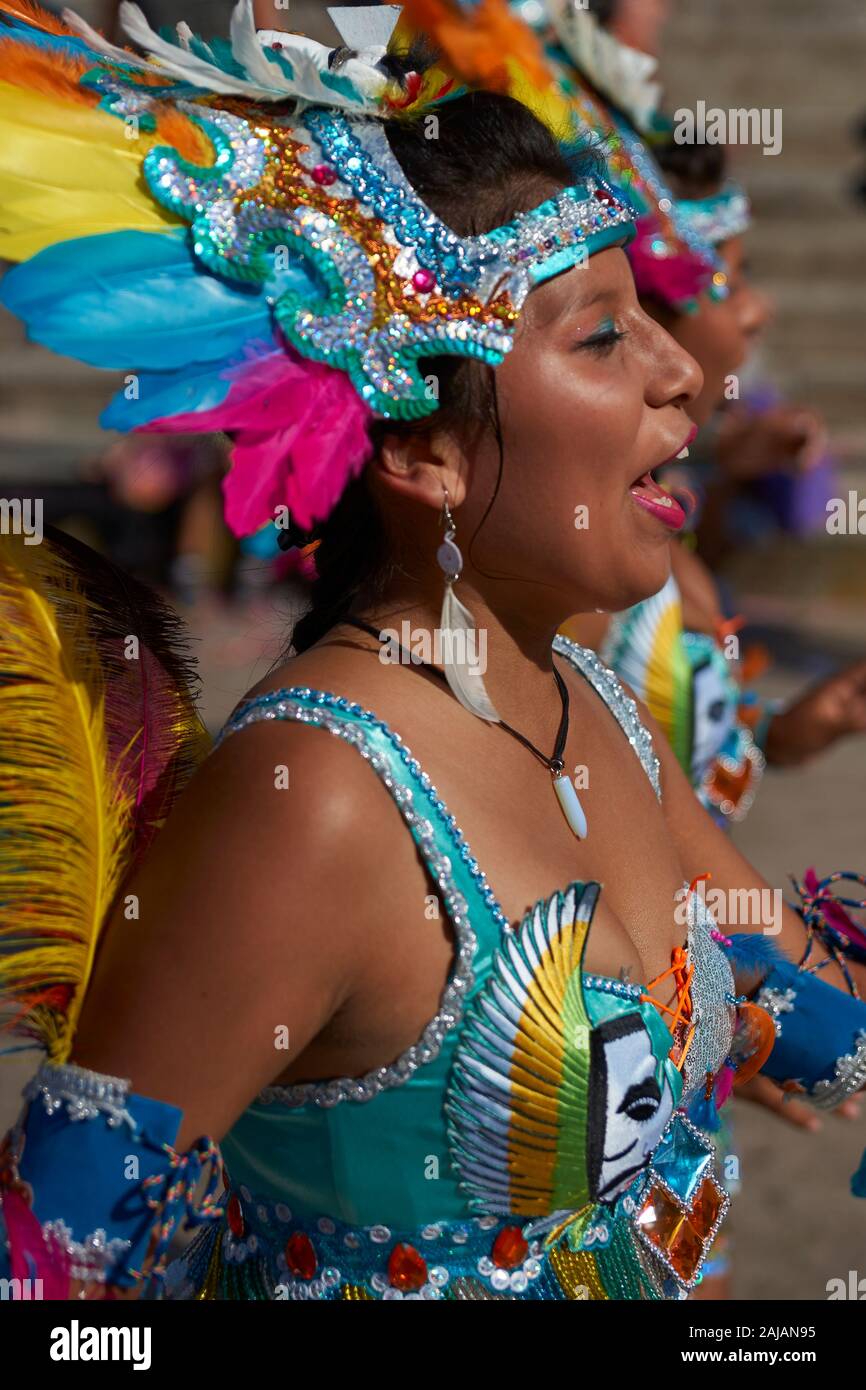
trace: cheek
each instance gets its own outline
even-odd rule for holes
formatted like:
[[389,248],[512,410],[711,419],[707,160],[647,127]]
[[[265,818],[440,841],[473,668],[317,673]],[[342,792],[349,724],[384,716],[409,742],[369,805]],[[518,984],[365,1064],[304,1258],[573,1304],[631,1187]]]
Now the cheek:
[[619,482],[627,457],[634,452],[642,417],[642,396],[617,367],[584,354],[525,353],[506,362],[500,370],[500,412],[507,449],[518,451],[521,459],[536,462],[543,475],[545,486],[561,489],[577,502],[591,494],[597,498],[610,489],[604,486],[613,465]]

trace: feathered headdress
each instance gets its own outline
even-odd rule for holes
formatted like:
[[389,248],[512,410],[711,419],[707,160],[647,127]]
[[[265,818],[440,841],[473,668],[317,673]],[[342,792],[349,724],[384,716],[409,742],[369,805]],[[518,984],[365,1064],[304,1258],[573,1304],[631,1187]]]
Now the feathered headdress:
[[350,34],[371,33],[374,41],[335,66],[330,50],[293,34],[255,32],[251,0],[240,0],[232,16],[230,42],[203,41],[182,23],[172,38],[156,34],[133,3],[119,7],[124,29],[146,56],[112,45],[68,11],[61,22],[21,0],[0,1],[0,256],[27,261],[4,279],[0,300],[26,321],[32,338],[93,365],[130,373],[102,422],[117,429],[229,431],[235,441],[235,466],[226,483],[227,517],[237,534],[248,534],[272,520],[279,505],[303,528],[325,517],[367,458],[369,417],[415,418],[438,405],[419,368],[419,358],[443,354],[478,357],[495,367],[509,350],[521,304],[534,284],[631,235],[631,210],[596,179],[575,187],[489,234],[460,238],[415,193],[390,150],[384,121],[409,117],[454,94],[454,79],[434,71],[395,82],[384,46],[398,13],[393,7],[349,11]]
[[[748,205],[740,189],[731,185],[704,206],[675,198],[653,153],[652,142],[664,124],[657,110],[661,92],[654,59],[624,45],[600,25],[594,13],[572,0],[541,0],[531,6],[517,0],[406,0],[406,14],[441,46],[444,58],[460,72],[471,60],[484,25],[500,8],[506,11],[510,25],[499,24],[495,64],[477,74],[479,83],[491,89],[504,89],[529,106],[565,144],[590,137],[602,153],[614,183],[635,209],[637,231],[627,250],[638,290],[681,309],[692,306],[701,292],[720,299],[727,294],[727,274],[714,248],[724,228],[736,223],[742,232]],[[547,78],[538,75],[538,56],[543,56]]]

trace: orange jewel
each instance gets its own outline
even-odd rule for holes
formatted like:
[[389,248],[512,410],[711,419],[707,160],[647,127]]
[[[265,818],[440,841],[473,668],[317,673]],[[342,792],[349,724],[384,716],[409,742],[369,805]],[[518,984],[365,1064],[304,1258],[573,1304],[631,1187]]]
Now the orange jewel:
[[284,1252],[287,1265],[290,1271],[299,1278],[310,1280],[314,1277],[317,1267],[317,1260],[315,1251],[309,1238],[304,1232],[295,1232],[287,1241]]
[[404,1291],[418,1291],[427,1281],[427,1265],[420,1253],[413,1246],[403,1243],[398,1243],[391,1252],[387,1269],[389,1281],[392,1286]]
[[528,1253],[528,1244],[519,1227],[509,1226],[500,1231],[494,1242],[491,1254],[492,1261],[499,1268],[508,1270],[513,1269],[522,1264]]
[[244,1234],[245,1226],[242,1208],[239,1199],[235,1194],[229,1198],[226,1211],[227,1221],[231,1233],[237,1238],[241,1238]]

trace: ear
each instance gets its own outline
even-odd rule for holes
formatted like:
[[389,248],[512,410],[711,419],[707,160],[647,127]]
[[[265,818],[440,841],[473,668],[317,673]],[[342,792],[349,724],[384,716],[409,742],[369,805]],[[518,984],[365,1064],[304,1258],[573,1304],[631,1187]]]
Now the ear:
[[459,506],[466,497],[468,462],[458,442],[450,432],[442,430],[426,430],[414,432],[392,432],[384,435],[377,455],[370,465],[380,485],[400,495],[440,510],[446,490],[452,508]]

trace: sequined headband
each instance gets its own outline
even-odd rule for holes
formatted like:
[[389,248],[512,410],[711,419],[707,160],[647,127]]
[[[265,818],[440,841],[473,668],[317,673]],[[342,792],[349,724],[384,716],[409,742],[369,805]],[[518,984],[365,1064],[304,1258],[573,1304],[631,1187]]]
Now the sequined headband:
[[[80,20],[12,16],[0,1],[0,79],[26,86],[41,63],[45,89],[61,90],[100,156],[90,169],[75,152],[86,236],[56,244],[56,222],[24,240],[40,254],[7,276],[1,297],[41,342],[100,366],[133,371],[137,390],[121,392],[102,420],[113,429],[228,431],[235,441],[235,471],[228,483],[230,523],[243,533],[264,523],[283,499],[300,525],[323,518],[366,455],[365,417],[416,419],[437,410],[438,394],[421,372],[420,359],[442,354],[475,357],[497,367],[511,347],[517,318],[531,288],[633,235],[632,210],[600,177],[567,189],[490,233],[461,238],[419,198],[390,149],[385,127],[389,114],[453,95],[453,79],[412,73],[403,88],[389,77],[380,44],[332,71],[329,50],[291,34],[256,35],[250,0],[241,0],[233,16],[231,46],[201,40],[179,25],[176,44],[153,32],[135,5],[121,5],[124,27],[158,62],[108,44]],[[45,124],[59,145],[62,107]],[[370,17],[380,30],[389,17],[377,8]],[[309,421],[309,440],[302,439],[298,420]],[[93,207],[110,211],[94,227]],[[94,281],[92,266],[111,268]],[[53,147],[46,163],[60,163]]]
[[700,199],[680,199],[678,205],[680,214],[686,224],[697,237],[714,246],[745,233],[751,224],[751,207],[747,194],[737,183],[730,181],[716,194]]
[[[418,359],[438,353],[477,357],[498,366],[510,347],[518,313],[531,288],[631,234],[632,211],[596,181],[570,188],[489,234],[461,238],[445,226],[415,194],[390,150],[382,124],[318,108],[304,112],[303,126],[263,128],[226,112],[198,118],[227,152],[218,171],[192,168],[172,151],[155,148],[145,159],[145,176],[155,196],[174,212],[191,220],[197,258],[211,270],[264,287],[284,335],[301,353],[347,371],[363,400],[382,417],[411,418],[430,413],[437,407],[418,368]],[[286,246],[312,267],[326,291],[318,300],[282,281],[273,259]]]

